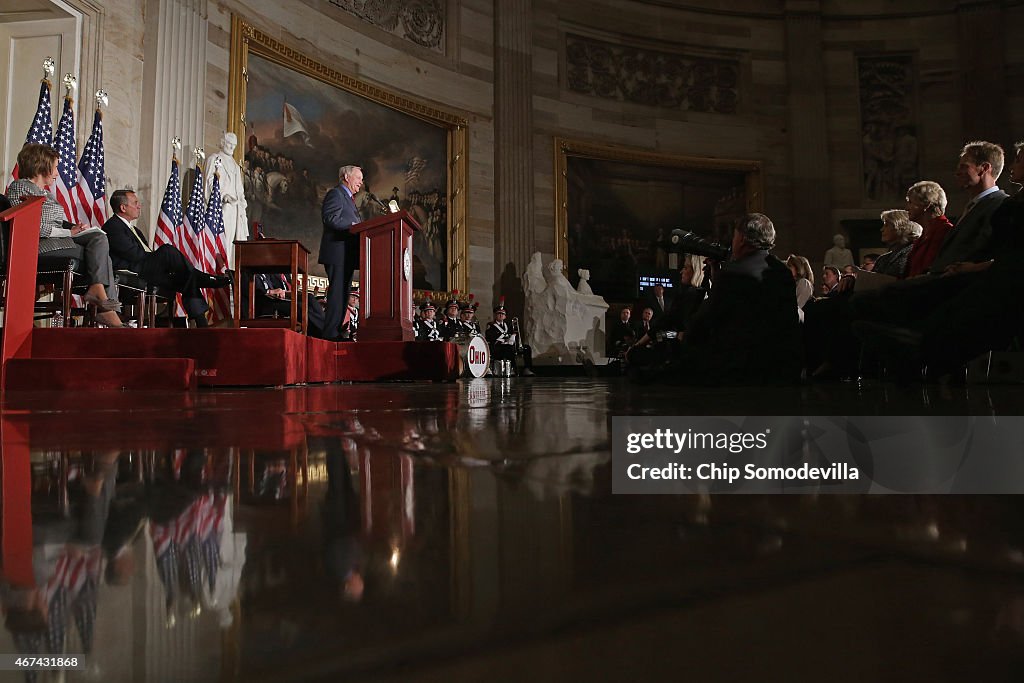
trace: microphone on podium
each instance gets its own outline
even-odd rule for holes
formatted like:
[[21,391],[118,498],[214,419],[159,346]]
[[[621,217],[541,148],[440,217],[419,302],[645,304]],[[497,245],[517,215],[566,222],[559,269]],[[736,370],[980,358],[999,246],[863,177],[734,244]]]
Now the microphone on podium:
[[368,197],[381,207],[385,212],[389,212],[389,206],[375,196],[369,188],[364,186],[364,189]]

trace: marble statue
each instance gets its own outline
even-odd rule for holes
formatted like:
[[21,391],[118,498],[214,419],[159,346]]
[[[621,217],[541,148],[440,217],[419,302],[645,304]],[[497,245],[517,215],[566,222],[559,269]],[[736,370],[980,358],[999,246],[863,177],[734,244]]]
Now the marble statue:
[[824,258],[824,266],[830,265],[840,269],[848,265],[853,265],[854,263],[852,252],[846,248],[845,237],[841,234],[836,234],[833,238],[833,247],[826,251]]
[[234,240],[247,240],[249,235],[247,219],[247,205],[245,197],[242,172],[233,155],[237,142],[236,134],[229,132],[225,132],[220,142],[220,151],[208,156],[205,171],[206,193],[208,198],[212,187],[214,175],[219,159],[220,187],[225,227],[225,242],[228,247],[228,269],[234,269],[234,250],[232,246]]
[[[532,257],[523,275],[523,285],[525,297],[525,309],[522,329],[527,342],[533,349],[534,364],[555,364],[564,365],[577,364],[579,356],[599,363],[605,347],[605,315],[608,305],[600,295],[574,290],[562,272],[563,262],[558,258],[543,266],[540,253],[536,252]],[[581,282],[586,291],[591,290],[583,277],[584,269],[581,273]]]
[[580,279],[577,288],[577,292],[584,295],[593,295],[593,292],[589,284],[590,274],[589,269],[578,269],[578,274]]

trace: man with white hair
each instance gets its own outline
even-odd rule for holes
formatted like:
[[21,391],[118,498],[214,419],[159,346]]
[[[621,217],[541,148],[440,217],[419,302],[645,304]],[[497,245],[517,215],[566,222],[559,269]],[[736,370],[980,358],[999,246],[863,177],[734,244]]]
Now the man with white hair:
[[363,187],[363,172],[359,166],[347,165],[339,168],[339,184],[327,192],[322,207],[323,234],[320,246],[318,262],[324,265],[329,281],[324,332],[326,340],[340,341],[341,327],[352,278],[359,261],[359,238],[351,232],[351,228],[362,220],[353,198]]

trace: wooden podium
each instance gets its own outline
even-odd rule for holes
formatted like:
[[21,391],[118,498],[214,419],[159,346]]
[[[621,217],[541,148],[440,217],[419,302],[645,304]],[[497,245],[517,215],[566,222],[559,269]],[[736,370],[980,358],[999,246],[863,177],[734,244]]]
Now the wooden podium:
[[353,226],[350,231],[358,236],[360,247],[360,272],[361,318],[358,332],[360,341],[413,341],[415,337],[413,328],[412,273],[412,248],[413,234],[421,228],[405,210],[375,218]]

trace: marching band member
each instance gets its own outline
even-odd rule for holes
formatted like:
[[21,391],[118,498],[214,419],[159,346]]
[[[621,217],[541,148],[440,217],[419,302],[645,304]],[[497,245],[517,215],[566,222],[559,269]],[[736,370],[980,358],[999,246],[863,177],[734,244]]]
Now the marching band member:
[[429,300],[421,306],[421,317],[416,322],[414,326],[416,337],[416,341],[442,341],[442,336],[440,327],[438,323],[435,319],[436,309]]
[[467,336],[477,334],[481,334],[481,330],[478,322],[475,318],[475,312],[478,305],[470,302],[465,302],[460,307],[460,320],[463,330],[463,334]]
[[438,323],[443,342],[444,341],[450,341],[456,337],[463,335],[463,327],[459,315],[460,304],[456,298],[457,292],[454,292],[452,298],[445,303],[445,311]]
[[359,321],[359,293],[358,289],[354,289],[349,292],[347,305],[340,332],[340,337],[342,341],[357,341],[357,336]]
[[532,352],[529,346],[522,345],[518,332],[518,321],[514,325],[507,322],[507,313],[503,297],[494,309],[494,320],[488,324],[485,335],[491,351],[492,358],[496,360],[507,360],[512,361],[513,368],[516,368],[516,356],[522,354],[525,366],[521,372],[516,369],[517,376],[533,376],[532,365]]

